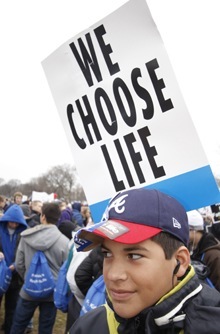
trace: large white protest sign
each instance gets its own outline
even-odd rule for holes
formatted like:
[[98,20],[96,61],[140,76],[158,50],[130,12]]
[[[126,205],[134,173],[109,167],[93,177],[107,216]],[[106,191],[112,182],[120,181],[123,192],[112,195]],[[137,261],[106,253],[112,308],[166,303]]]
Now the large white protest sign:
[[79,175],[95,219],[99,216],[108,199],[117,192],[133,187],[152,187],[157,188],[179,199],[187,210],[204,206],[219,201],[219,192],[204,152],[180,91],[163,43],[152,18],[145,0],[131,0],[116,11],[65,43],[44,60],[42,64],[68,139]]

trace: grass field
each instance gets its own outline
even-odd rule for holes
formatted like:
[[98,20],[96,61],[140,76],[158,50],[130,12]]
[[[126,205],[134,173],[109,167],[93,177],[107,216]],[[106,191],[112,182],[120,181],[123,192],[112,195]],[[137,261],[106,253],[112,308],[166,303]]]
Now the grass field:
[[[64,334],[65,332],[66,320],[67,314],[62,312],[58,310],[57,313],[56,320],[53,331],[53,334]],[[34,328],[32,332],[32,334],[38,334],[38,310],[36,310],[33,321],[34,323]],[[4,298],[2,301],[0,312],[0,328],[3,323],[4,319]],[[0,330],[0,334],[4,333],[5,332]]]

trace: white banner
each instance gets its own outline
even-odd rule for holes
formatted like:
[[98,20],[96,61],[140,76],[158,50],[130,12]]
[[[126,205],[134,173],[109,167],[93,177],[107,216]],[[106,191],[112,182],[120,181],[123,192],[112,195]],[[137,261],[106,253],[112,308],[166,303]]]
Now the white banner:
[[[133,187],[149,186],[158,187],[180,198],[182,202],[189,201],[189,193],[196,188],[201,176],[207,175],[206,179],[211,188],[212,200],[203,194],[200,202],[192,204],[192,199],[186,206],[189,210],[195,205],[204,206],[201,202],[213,200],[219,194],[204,152],[178,86],[174,73],[162,41],[151,15],[145,0],[131,0],[110,15],[65,43],[47,58],[42,63],[51,90],[59,112],[73,155],[76,166],[89,203],[91,205],[107,200],[116,192]],[[179,182],[186,187],[188,181],[187,191],[183,195]],[[166,180],[175,180],[174,184],[167,185]]]
[[49,194],[45,192],[42,192],[32,191],[31,201],[33,202],[34,201],[49,202],[53,202],[54,200],[54,193]]

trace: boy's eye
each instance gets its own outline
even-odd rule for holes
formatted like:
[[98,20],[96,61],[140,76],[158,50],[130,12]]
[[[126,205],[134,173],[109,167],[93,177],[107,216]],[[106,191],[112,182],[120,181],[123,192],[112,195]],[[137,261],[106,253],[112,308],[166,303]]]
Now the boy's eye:
[[110,254],[112,253],[106,250],[102,250],[102,255],[103,253],[104,258],[108,258],[111,257],[112,254]]
[[143,257],[141,256],[143,255],[137,254],[128,254],[128,257],[133,260],[137,260]]

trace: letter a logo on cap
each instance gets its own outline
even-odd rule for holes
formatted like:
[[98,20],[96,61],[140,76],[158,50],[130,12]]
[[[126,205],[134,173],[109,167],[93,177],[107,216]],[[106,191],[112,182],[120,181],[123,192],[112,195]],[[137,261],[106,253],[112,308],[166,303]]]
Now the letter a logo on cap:
[[121,195],[123,196],[116,198],[118,199],[113,200],[113,202],[109,204],[108,211],[110,211],[113,207],[117,213],[120,214],[124,212],[125,208],[124,203],[125,205],[125,201],[124,198],[128,196],[128,194],[124,195]]

